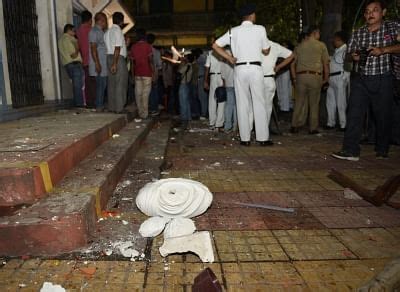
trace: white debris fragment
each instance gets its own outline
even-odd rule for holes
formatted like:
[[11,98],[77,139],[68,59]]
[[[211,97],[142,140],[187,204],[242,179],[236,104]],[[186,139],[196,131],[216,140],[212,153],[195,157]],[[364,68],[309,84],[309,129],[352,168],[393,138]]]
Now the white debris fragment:
[[23,283],[20,283],[19,286],[20,288],[24,288],[28,286],[27,285]]
[[50,219],[53,221],[57,221],[59,217],[58,216],[54,216]]
[[156,216],[157,217],[152,217],[148,219],[142,223],[139,229],[139,233],[144,237],[154,237],[160,234],[164,230],[165,226],[170,220],[169,218],[165,218]]
[[164,179],[148,184],[140,190],[138,195],[136,198],[136,204],[143,213],[149,216],[157,216],[169,218],[180,218],[178,217],[190,218],[198,216],[202,214],[208,209],[212,202],[213,196],[207,187],[199,182],[187,179],[177,178],[170,178],[168,179]]
[[113,252],[113,250],[111,249],[106,249],[105,248],[104,253],[106,256],[110,256]]
[[160,173],[162,174],[160,175],[169,175],[170,173],[171,172],[164,171]]
[[42,287],[40,291],[41,292],[66,292],[66,290],[60,285],[54,284],[50,282],[44,282]]
[[120,137],[120,135],[118,134],[113,134],[112,137],[114,139]]
[[134,198],[123,197],[125,198],[121,198],[121,201],[132,201],[133,199]]
[[130,223],[128,221],[124,220],[122,220],[122,224],[124,225],[128,225]]
[[214,254],[212,246],[211,238],[210,233],[206,231],[198,232],[191,235],[179,237],[169,238],[165,238],[163,245],[159,249],[160,253],[164,258],[170,254],[192,252],[198,255],[203,262],[214,262]]
[[174,218],[167,224],[165,229],[164,232],[164,239],[168,238],[184,236],[193,234],[196,230],[196,227],[193,220],[186,218]]
[[143,252],[140,256],[142,259],[145,258],[145,254]]
[[137,119],[137,118],[133,120],[137,123],[143,122],[142,121],[142,119]]
[[220,162],[216,162],[212,165],[216,167],[222,166],[221,165],[221,163]]
[[125,188],[126,187],[132,184],[132,181],[130,180],[126,180],[121,183],[121,187]]
[[238,160],[237,165],[244,165],[246,163],[239,161]]
[[133,249],[133,242],[129,241],[120,241],[113,244],[114,248],[117,248],[121,254],[122,256],[126,257],[131,258],[139,256],[139,252],[137,250]]
[[136,126],[137,129],[141,128],[141,126],[137,125],[139,126]]
[[98,220],[98,222],[99,222],[106,220],[102,217],[101,216]]
[[362,199],[357,193],[352,190],[348,188],[345,188],[343,192],[344,194],[344,198],[352,200],[362,200]]

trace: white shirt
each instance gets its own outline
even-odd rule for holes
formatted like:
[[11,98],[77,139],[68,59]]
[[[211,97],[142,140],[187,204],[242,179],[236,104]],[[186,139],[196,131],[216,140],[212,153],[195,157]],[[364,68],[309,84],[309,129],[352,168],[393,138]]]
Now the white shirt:
[[268,40],[266,30],[264,26],[254,24],[250,21],[243,21],[242,24],[231,29],[231,34],[229,31],[222,36],[216,40],[216,44],[221,47],[224,47],[231,44],[231,49],[234,57],[236,58],[238,63],[243,62],[262,62],[262,50],[270,48],[270,41]]
[[264,75],[275,75],[275,73],[274,69],[276,65],[278,58],[283,58],[285,59],[289,57],[292,53],[290,50],[282,46],[277,43],[271,41],[271,46],[269,54],[267,56],[263,55],[263,59],[262,66]]
[[225,83],[225,87],[234,87],[234,67],[230,64],[226,62],[221,62],[220,67],[221,65],[221,76],[223,80],[224,78]]
[[124,36],[121,29],[118,25],[114,24],[113,24],[110,29],[107,30],[104,36],[104,40],[106,45],[108,55],[113,55],[115,50],[115,47],[121,47],[120,54],[121,56],[126,57],[127,55],[127,50],[125,42]]
[[347,50],[347,45],[345,44],[340,47],[341,48],[336,48],[334,53],[332,57],[331,56],[330,69],[330,73],[341,72],[345,71],[344,70],[344,63]]
[[221,71],[220,60],[216,58],[216,53],[212,51],[210,51],[207,56],[205,67],[206,67],[210,68],[209,72],[212,73],[221,73]]

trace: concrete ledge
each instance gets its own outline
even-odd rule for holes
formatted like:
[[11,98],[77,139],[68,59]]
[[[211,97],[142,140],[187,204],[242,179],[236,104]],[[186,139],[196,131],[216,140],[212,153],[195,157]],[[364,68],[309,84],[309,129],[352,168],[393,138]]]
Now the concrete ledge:
[[64,194],[59,197],[49,197],[37,203],[26,209],[22,209],[18,214],[13,216],[0,218],[0,254],[9,256],[32,255],[55,255],[70,251],[87,243],[90,235],[94,230],[96,222],[96,215],[94,206],[95,198],[89,195],[83,194],[75,195],[70,193]]
[[51,191],[54,185],[61,181],[64,175],[91,153],[99,146],[111,137],[115,133],[122,129],[127,123],[128,117],[118,117],[113,121],[105,125],[82,138],[68,145],[63,146],[57,151],[40,163],[24,163],[16,167],[10,167],[4,166],[0,168],[0,206],[13,206],[23,204],[32,204],[39,198],[43,197],[47,192]]
[[19,256],[23,255],[42,256],[51,256],[63,254],[84,247],[87,243],[94,231],[98,216],[105,207],[118,182],[131,162],[153,125],[153,121],[145,123],[129,123],[124,129],[119,132],[118,136],[106,142],[73,169],[47,197],[42,199],[37,203],[25,209],[21,209],[14,216],[0,217],[0,255],[7,256]]

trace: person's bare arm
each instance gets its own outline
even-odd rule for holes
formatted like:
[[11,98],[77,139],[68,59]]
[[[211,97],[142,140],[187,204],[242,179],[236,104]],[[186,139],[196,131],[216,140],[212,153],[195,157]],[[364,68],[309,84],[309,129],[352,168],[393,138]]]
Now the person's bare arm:
[[219,55],[225,59],[234,66],[237,60],[236,58],[235,58],[226,51],[225,50],[225,49],[219,46],[215,43],[212,46],[213,50]]
[[122,47],[115,47],[114,52],[113,58],[113,62],[111,68],[111,73],[114,74],[117,72],[118,61],[119,59],[121,48]]
[[102,70],[100,62],[98,55],[97,48],[97,44],[95,43],[90,43],[90,47],[92,56],[95,63],[95,67],[97,74],[100,74]]
[[275,72],[278,72],[283,68],[290,64],[294,59],[294,55],[293,52],[290,56],[285,59],[279,64],[274,68]]
[[370,50],[370,55],[375,56],[379,56],[385,54],[395,54],[400,53],[400,44],[398,44],[394,45],[385,47],[371,47]]
[[330,71],[329,62],[325,62],[323,65],[323,84],[325,84],[329,82],[329,77]]

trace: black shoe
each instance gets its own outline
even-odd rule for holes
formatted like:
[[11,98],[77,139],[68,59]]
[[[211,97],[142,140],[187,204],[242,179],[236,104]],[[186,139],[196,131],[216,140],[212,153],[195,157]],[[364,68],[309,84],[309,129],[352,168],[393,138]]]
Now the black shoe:
[[240,141],[240,145],[243,146],[248,146],[246,147],[250,146],[250,141]]
[[329,125],[323,127],[325,131],[326,130],[332,130],[336,128],[332,126],[327,126]]
[[260,144],[259,145],[264,147],[267,146],[272,146],[274,145],[273,141],[269,140],[267,141],[256,141]]
[[308,134],[312,135],[316,135],[320,133],[318,130],[313,130],[308,132],[310,133]]
[[332,157],[343,160],[354,161],[359,161],[359,156],[356,156],[347,152],[342,150],[343,151],[336,152],[331,154]]
[[341,132],[345,132],[346,128],[339,128],[338,131]]
[[299,129],[296,127],[291,127],[290,131],[292,134],[296,134],[299,133]]
[[387,159],[388,157],[388,153],[386,152],[377,152],[376,154],[376,158],[379,159]]

